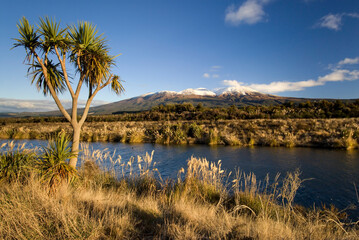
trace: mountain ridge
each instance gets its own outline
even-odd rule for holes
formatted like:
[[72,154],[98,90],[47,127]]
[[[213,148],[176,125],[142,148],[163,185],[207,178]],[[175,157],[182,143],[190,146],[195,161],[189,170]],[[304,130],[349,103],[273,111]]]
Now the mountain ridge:
[[305,101],[308,99],[302,98],[283,97],[261,93],[246,87],[237,88],[229,87],[230,88],[218,89],[215,91],[211,91],[204,88],[200,88],[194,89],[190,88],[179,92],[171,91],[163,91],[152,93],[148,93],[128,99],[91,108],[90,111],[91,114],[113,114],[127,112],[135,112],[149,110],[154,106],[170,104],[192,103],[194,106],[200,103],[204,106],[209,107],[224,107],[232,105],[240,106],[255,105],[272,105],[281,104],[288,101],[299,102]]

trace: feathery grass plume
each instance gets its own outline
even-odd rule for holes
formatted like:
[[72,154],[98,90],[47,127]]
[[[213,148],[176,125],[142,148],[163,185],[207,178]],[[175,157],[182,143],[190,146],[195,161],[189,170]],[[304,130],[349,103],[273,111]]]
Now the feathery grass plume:
[[0,147],[0,182],[3,181],[11,182],[19,180],[22,181],[30,174],[30,169],[34,163],[36,155],[36,149],[26,149],[25,146],[27,144],[15,144],[12,140],[11,142],[5,143]]
[[88,143],[82,143],[81,146],[80,163],[81,167],[78,172],[79,178],[76,182],[77,185],[80,185],[86,188],[95,189],[105,189],[113,187],[117,187],[116,183],[118,174],[117,171],[121,164],[121,155],[116,155],[116,151],[111,154],[107,149],[102,150],[98,150],[90,149]]
[[[80,172],[83,179],[87,181],[87,184],[91,184],[95,187],[111,187],[111,183],[115,187],[123,187],[122,183],[126,182],[126,187],[134,190],[137,194],[141,195],[144,193],[156,192],[154,191],[163,185],[163,181],[154,161],[153,160],[154,150],[151,154],[147,153],[144,156],[130,157],[127,162],[123,161],[121,155],[116,155],[116,151],[111,153],[108,149],[98,150],[89,149],[88,144],[82,144],[82,154],[80,157],[83,166]],[[119,180],[121,184],[115,184]]]
[[[187,196],[191,198],[198,198],[198,200],[205,201],[214,202],[219,204],[222,200],[222,199],[226,194],[226,190],[224,184],[223,186],[224,179],[226,176],[225,172],[222,168],[222,164],[220,159],[217,163],[207,161],[205,158],[196,158],[192,156],[187,163],[187,170],[185,174],[185,180],[181,186],[184,196]],[[181,179],[178,179],[178,182],[181,182]]]

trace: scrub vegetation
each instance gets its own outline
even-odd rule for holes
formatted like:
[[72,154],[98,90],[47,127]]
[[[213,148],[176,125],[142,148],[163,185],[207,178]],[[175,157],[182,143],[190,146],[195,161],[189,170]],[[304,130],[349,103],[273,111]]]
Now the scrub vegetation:
[[[84,124],[80,138],[83,141],[88,142],[105,141],[114,142],[137,143],[182,144],[198,144],[244,146],[270,146],[274,147],[278,146],[291,147],[316,147],[333,148],[354,149],[358,148],[359,136],[359,118],[342,118],[340,119],[263,119],[241,120],[204,120],[150,121],[138,121],[88,122]],[[72,130],[70,125],[66,123],[58,122],[24,123],[7,123],[0,126],[0,138],[5,139],[48,139],[60,132],[65,132],[70,134]]]
[[180,169],[176,179],[161,179],[151,153],[124,161],[120,156],[112,155],[105,151],[92,151],[82,146],[81,165],[77,171],[69,166],[62,167],[71,157],[71,151],[68,147],[68,140],[62,135],[48,146],[41,149],[29,150],[24,145],[16,146],[11,142],[3,145],[0,157],[0,219],[0,239],[7,239],[359,239],[359,223],[349,221],[345,213],[331,206],[312,209],[307,209],[294,204],[295,195],[302,182],[299,171],[288,173],[282,177],[278,175],[261,181],[252,173],[237,172],[230,174],[221,169],[221,162],[212,163],[200,158],[189,158],[186,169]]

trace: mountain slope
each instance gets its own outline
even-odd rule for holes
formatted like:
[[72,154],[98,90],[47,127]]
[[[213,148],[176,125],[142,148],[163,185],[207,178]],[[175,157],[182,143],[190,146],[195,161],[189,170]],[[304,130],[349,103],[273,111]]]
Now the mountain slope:
[[247,89],[221,89],[215,92],[200,88],[201,89],[187,89],[180,92],[166,91],[146,94],[136,97],[112,103],[91,108],[90,111],[91,114],[109,114],[125,112],[134,112],[148,110],[155,106],[162,104],[172,104],[191,103],[194,105],[201,103],[207,107],[224,107],[234,105],[238,106],[259,105],[272,105],[281,104],[288,101],[299,102],[305,101],[308,99],[281,97],[267,94],[263,94],[256,91],[251,91]]

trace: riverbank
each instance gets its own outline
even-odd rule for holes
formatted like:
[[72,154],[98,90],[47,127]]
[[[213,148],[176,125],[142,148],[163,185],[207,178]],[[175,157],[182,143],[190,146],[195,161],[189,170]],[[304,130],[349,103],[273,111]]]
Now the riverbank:
[[[144,121],[138,122],[134,121],[114,122],[95,122],[85,123],[82,130],[81,137],[81,141],[94,142],[101,141],[135,143],[185,144],[198,144],[221,145],[244,146],[262,146],[307,147],[339,148],[348,149],[356,149],[359,145],[359,118],[345,118],[343,119],[265,119],[241,120],[197,121]],[[71,128],[69,124],[60,122],[52,123],[40,122],[42,123],[10,123],[0,126],[0,138],[5,139],[48,139],[59,132],[64,131],[71,134]]]
[[346,214],[332,207],[308,209],[293,204],[296,193],[302,182],[299,171],[289,173],[283,178],[278,176],[273,179],[268,178],[261,181],[252,173],[238,172],[230,183],[226,180],[229,174],[222,170],[221,162],[212,163],[200,158],[189,158],[186,169],[179,169],[177,179],[172,181],[161,179],[155,167],[153,155],[149,154],[132,159],[128,162],[122,162],[121,158],[106,159],[113,164],[104,169],[102,164],[103,156],[112,157],[103,152],[84,150],[81,167],[70,177],[59,177],[64,175],[51,170],[45,174],[34,170],[42,163],[48,164],[47,160],[31,150],[20,147],[1,154],[0,173],[7,169],[8,164],[17,159],[22,159],[22,164],[10,168],[12,174],[1,175],[0,190],[0,239],[181,239],[358,239],[359,235],[358,223],[347,221]]

